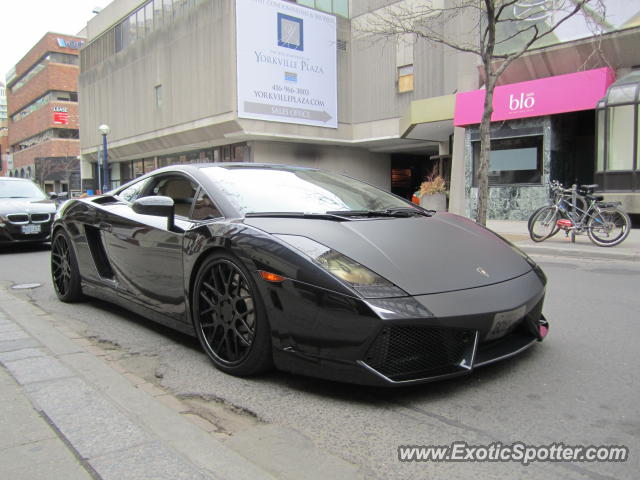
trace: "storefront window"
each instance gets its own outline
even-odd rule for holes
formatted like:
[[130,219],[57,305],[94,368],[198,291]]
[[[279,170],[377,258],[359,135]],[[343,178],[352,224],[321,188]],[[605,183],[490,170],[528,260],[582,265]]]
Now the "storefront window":
[[132,161],[133,169],[134,178],[138,177],[144,174],[144,164],[143,160],[136,160]]
[[[542,136],[524,137],[491,140],[491,148],[489,170],[489,185],[528,184],[541,183],[542,173]],[[477,173],[479,169],[480,153],[480,142],[476,140],[473,144],[474,172],[473,186],[477,186]]]
[[148,173],[156,169],[155,163],[155,159],[153,158],[147,158],[145,159],[144,160],[144,173]]
[[596,171],[604,171],[605,141],[605,110],[599,110],[596,112],[597,120],[597,138],[596,167]]
[[633,105],[625,105],[609,108],[609,131],[608,154],[608,161],[607,170],[612,171],[631,170],[633,169],[634,107]]

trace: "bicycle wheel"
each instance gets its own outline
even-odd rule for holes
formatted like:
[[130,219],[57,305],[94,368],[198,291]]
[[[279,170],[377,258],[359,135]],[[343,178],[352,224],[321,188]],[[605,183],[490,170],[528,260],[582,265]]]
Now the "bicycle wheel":
[[[528,220],[528,229],[531,236],[531,229],[533,221],[533,220],[538,213],[542,210],[549,208],[549,205],[546,205],[539,208],[533,212],[530,216]],[[551,234],[547,237],[545,238],[549,238],[555,235],[560,230],[557,226],[557,224]]]
[[558,214],[557,209],[553,206],[548,206],[540,209],[531,219],[529,226],[529,230],[530,238],[535,242],[541,242],[556,233],[557,227],[557,222]]
[[629,234],[631,226],[631,221],[628,215],[618,207],[611,207],[601,209],[599,214],[597,214],[589,220],[588,227],[588,234],[591,241],[598,246],[609,247],[617,245],[626,239]]

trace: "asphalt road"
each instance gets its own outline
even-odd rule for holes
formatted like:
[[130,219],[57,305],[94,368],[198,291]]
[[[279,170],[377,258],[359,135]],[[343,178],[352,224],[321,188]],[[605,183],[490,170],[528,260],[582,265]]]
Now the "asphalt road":
[[[333,383],[276,372],[254,379],[239,379],[227,376],[214,369],[200,350],[197,341],[97,300],[71,306],[58,302],[49,281],[49,249],[23,247],[0,250],[0,284],[42,283],[42,287],[14,292],[37,303],[40,308],[65,319],[76,330],[113,349],[113,356],[130,371],[154,380],[180,397],[223,406],[234,414],[221,422],[221,435],[237,449],[242,449],[242,438],[258,420],[297,430],[321,448],[359,466],[366,478],[387,479],[537,478],[590,479],[635,479],[640,465],[640,409],[638,405],[640,382],[639,263],[537,257],[550,280],[544,312],[551,324],[549,338],[519,358],[475,371],[473,375],[453,380],[402,389],[384,390]],[[517,463],[400,463],[397,450],[398,445],[447,445],[455,441],[465,441],[472,445],[521,442],[535,446],[562,442],[566,445],[627,445],[631,458],[625,463],[540,463],[524,466]]]

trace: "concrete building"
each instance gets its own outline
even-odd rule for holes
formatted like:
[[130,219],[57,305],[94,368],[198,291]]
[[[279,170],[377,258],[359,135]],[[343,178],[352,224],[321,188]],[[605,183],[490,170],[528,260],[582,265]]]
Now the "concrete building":
[[[450,184],[449,210],[472,216],[475,196],[474,175],[477,152],[477,101],[481,96],[482,76],[476,58],[409,37],[383,38],[362,34],[357,26],[367,23],[372,11],[391,5],[411,4],[410,0],[303,0],[296,2],[270,0],[115,0],[87,24],[87,45],[81,51],[80,101],[81,109],[81,149],[87,184],[97,180],[97,164],[102,142],[97,126],[109,124],[109,175],[111,188],[155,168],[174,163],[214,161],[252,161],[308,165],[344,172],[409,198],[429,172],[443,174]],[[621,79],[640,63],[638,13],[625,10],[618,19],[606,18],[607,31],[596,39],[585,30],[557,36],[550,45],[541,45],[508,69],[502,81],[509,115],[495,123],[490,218],[522,219],[547,199],[549,180],[592,182],[602,171],[596,172],[596,139],[617,132],[616,127],[596,132],[595,107],[615,79]],[[544,105],[543,93],[574,82],[574,93],[589,88],[588,104],[579,101],[580,94],[553,111],[530,107],[531,100]],[[450,37],[477,38],[473,18],[463,15],[443,27]],[[604,183],[610,194],[625,200],[629,209],[635,208],[636,183],[628,184],[622,192],[611,181]],[[633,153],[628,176],[637,178],[637,106],[630,138]],[[532,80],[552,82],[517,97],[513,97]],[[508,109],[510,98],[517,98],[519,108]],[[611,1],[615,15],[618,2]],[[577,74],[567,80],[564,74]]]
[[33,179],[48,191],[68,191],[74,193],[81,191],[79,161],[79,131],[77,81],[79,70],[79,52],[84,40],[78,37],[47,32],[7,75],[7,91],[9,126],[9,146],[11,158],[8,175]]
[[[88,43],[81,53],[80,99],[81,107],[81,145],[86,174],[94,170],[102,139],[96,128],[101,124],[110,125],[109,152],[112,186],[156,167],[176,162],[239,160],[301,164],[342,171],[388,189],[393,188],[404,194],[414,192],[432,156],[448,153],[452,114],[446,128],[417,139],[401,139],[400,118],[407,112],[413,100],[451,94],[463,80],[465,71],[475,72],[475,65],[457,63],[456,56],[424,44],[396,46],[392,41],[384,48],[368,39],[356,40],[348,14],[358,15],[357,2],[350,2],[350,11],[343,2],[327,2],[335,11],[334,16],[291,3],[272,2],[285,7],[284,14],[304,21],[304,52],[285,46],[281,59],[290,60],[284,76],[267,80],[259,67],[277,60],[263,37],[277,31],[277,16],[260,37],[237,28],[258,31],[254,21],[261,12],[241,11],[236,24],[236,0],[153,1],[115,0],[87,24]],[[259,113],[268,99],[253,107],[259,111],[242,111],[246,101],[245,97],[258,89],[264,98],[272,86],[303,91],[299,103],[289,103],[289,110],[266,115]],[[303,102],[323,102],[331,119],[305,120],[308,109]],[[416,80],[411,88],[398,86],[399,67],[412,65]],[[324,62],[324,71],[333,66],[332,74],[301,70],[305,57],[309,63]],[[258,2],[268,15],[276,15],[269,2]],[[241,60],[236,62],[237,38],[243,43]],[[319,49],[317,35],[329,35],[334,34]],[[263,55],[260,66],[250,58],[257,52]],[[239,79],[238,69],[257,69]],[[412,175],[412,166],[417,163],[420,171]],[[329,21],[329,32],[322,28]],[[453,96],[447,106],[453,107]]]

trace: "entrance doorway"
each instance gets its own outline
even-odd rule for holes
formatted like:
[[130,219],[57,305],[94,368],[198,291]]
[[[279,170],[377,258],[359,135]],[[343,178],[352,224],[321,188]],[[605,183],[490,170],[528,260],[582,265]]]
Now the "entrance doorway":
[[430,155],[426,154],[422,155],[396,154],[391,156],[391,192],[406,199],[411,200],[414,193],[420,188],[420,184],[432,175],[441,175],[445,180],[448,187],[450,184],[451,160],[450,155]]
[[595,111],[590,110],[557,115],[553,117],[552,122],[553,138],[551,152],[550,179],[558,181],[567,187],[575,183],[580,184],[590,184],[594,183],[595,159]]

